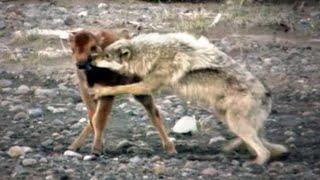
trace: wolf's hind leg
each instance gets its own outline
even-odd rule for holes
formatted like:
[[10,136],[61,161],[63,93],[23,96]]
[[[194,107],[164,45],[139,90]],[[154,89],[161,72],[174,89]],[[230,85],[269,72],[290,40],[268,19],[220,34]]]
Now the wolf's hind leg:
[[268,148],[271,154],[271,157],[277,158],[278,157],[284,156],[288,154],[288,149],[284,146],[279,144],[275,144],[270,142],[267,140],[263,138],[262,137],[262,141],[264,145]]
[[151,95],[135,95],[134,98],[142,104],[148,113],[148,115],[151,121],[155,127],[156,128],[161,140],[162,144],[164,148],[169,154],[173,154],[176,153],[176,150],[174,145],[169,138],[166,131],[165,126],[164,126],[158,110],[153,101],[153,99]]
[[270,152],[264,145],[258,135],[257,130],[251,123],[250,125],[250,121],[245,118],[238,115],[236,115],[232,112],[228,112],[226,118],[227,124],[232,132],[234,133],[244,141],[248,146],[254,150],[257,158],[250,163],[261,164],[263,164],[270,159]]

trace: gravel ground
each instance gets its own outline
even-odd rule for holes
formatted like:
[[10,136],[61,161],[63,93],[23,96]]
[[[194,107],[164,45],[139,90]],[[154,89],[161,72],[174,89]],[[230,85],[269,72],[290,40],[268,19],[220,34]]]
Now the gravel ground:
[[[105,4],[90,4],[85,1],[79,1],[77,5],[59,1],[10,1],[0,2],[0,119],[0,179],[175,179],[320,179],[320,131],[320,88],[320,42],[317,24],[320,20],[320,9],[314,6],[308,6],[304,9],[296,12],[288,5],[280,5],[284,13],[290,15],[290,27],[288,33],[279,23],[273,25],[255,22],[244,19],[245,25],[241,26],[224,19],[214,27],[207,28],[219,11],[223,9],[222,17],[236,12],[248,12],[248,7],[227,8],[220,4],[211,3],[199,4],[153,4],[142,2],[109,1]],[[228,140],[234,137],[211,113],[167,92],[155,93],[155,99],[167,128],[171,129],[178,120],[185,116],[195,117],[199,125],[199,132],[183,135],[170,132],[170,136],[176,138],[177,155],[171,156],[164,153],[154,129],[150,124],[143,108],[129,96],[118,97],[112,111],[112,116],[105,135],[105,154],[94,160],[83,158],[90,153],[91,140],[76,154],[64,154],[67,147],[80,132],[87,121],[86,109],[79,96],[74,66],[68,53],[59,53],[65,43],[57,38],[35,35],[17,39],[17,31],[24,32],[33,28],[70,30],[78,27],[102,27],[114,29],[127,28],[134,34],[145,32],[158,31],[162,32],[186,30],[196,34],[205,34],[217,46],[243,64],[268,85],[272,92],[274,101],[272,111],[266,124],[267,139],[284,144],[290,149],[290,154],[287,158],[275,160],[263,166],[256,165],[244,166],[244,162],[251,157],[247,151],[241,150],[228,154],[223,153],[220,148]],[[195,24],[183,24],[184,20],[200,12],[201,18],[194,19]],[[39,55],[41,50],[52,54]],[[258,7],[254,6],[251,16],[253,16]],[[58,51],[58,56],[53,54]]]

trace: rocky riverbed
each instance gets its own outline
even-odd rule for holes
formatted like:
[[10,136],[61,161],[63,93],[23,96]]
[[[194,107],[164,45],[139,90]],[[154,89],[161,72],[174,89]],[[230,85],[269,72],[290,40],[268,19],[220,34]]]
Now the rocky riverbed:
[[[160,4],[137,1],[94,1],[90,3],[82,0],[75,4],[65,1],[8,1],[0,2],[0,165],[1,179],[182,179],[320,179],[320,129],[320,44],[319,33],[320,11],[319,6],[310,5],[294,11],[290,5],[265,5],[249,7],[229,7],[214,3],[195,4],[187,3]],[[105,153],[96,159],[90,159],[91,138],[79,152],[65,152],[67,147],[78,134],[87,122],[86,109],[79,96],[75,70],[66,41],[56,36],[24,35],[30,29],[72,30],[79,27],[100,27],[114,29],[127,28],[133,35],[142,32],[156,32],[188,31],[197,35],[204,34],[218,47],[245,65],[271,89],[273,96],[273,105],[272,112],[266,124],[267,137],[272,141],[284,144],[290,149],[290,155],[286,158],[272,161],[264,166],[254,165],[244,167],[243,163],[251,157],[247,151],[241,150],[228,154],[221,152],[221,146],[234,136],[210,112],[167,92],[154,93],[156,103],[160,110],[163,120],[175,141],[178,154],[170,156],[163,152],[160,141],[143,108],[130,96],[120,96],[114,104],[110,122],[105,133]],[[199,131],[191,134],[174,134],[171,130],[175,122],[186,116],[196,119]],[[272,21],[271,16],[261,20],[263,13],[279,13],[278,19]],[[217,25],[212,23],[219,12],[223,15]]]

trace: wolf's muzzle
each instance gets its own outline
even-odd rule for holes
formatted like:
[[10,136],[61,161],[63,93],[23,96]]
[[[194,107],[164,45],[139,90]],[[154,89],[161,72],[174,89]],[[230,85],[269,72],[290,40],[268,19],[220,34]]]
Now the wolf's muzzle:
[[90,71],[92,68],[91,61],[92,63],[92,57],[90,56],[88,56],[87,60],[84,62],[77,63],[76,65],[78,69],[83,70]]

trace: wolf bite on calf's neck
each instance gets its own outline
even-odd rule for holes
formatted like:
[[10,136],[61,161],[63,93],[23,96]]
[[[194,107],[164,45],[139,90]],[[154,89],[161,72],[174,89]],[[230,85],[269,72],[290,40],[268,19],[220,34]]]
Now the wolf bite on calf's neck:
[[115,69],[124,74],[128,73],[137,75],[142,78],[142,81],[134,84],[109,87],[95,87],[94,91],[96,98],[109,95],[113,95],[129,93],[134,94],[143,94],[152,92],[162,88],[170,87],[178,94],[190,100],[207,107],[207,109],[215,109],[218,116],[238,138],[223,148],[228,151],[236,148],[243,142],[252,149],[257,158],[250,163],[263,164],[272,157],[280,156],[287,153],[287,148],[279,144],[272,143],[265,139],[263,133],[263,125],[269,114],[271,109],[271,99],[270,94],[264,85],[251,73],[245,68],[237,63],[230,57],[219,50],[204,37],[198,39],[186,33],[176,33],[162,34],[152,33],[139,35],[129,40],[120,40],[110,45],[106,49],[107,58],[94,58],[92,64],[99,66],[104,61],[114,61],[121,64],[121,68]]
[[[95,101],[89,94],[89,87],[96,84],[112,86],[121,85],[138,82],[140,79],[134,76],[124,76],[110,69],[94,67],[90,64],[91,59],[93,54],[95,54],[118,39],[119,35],[107,30],[83,30],[71,34],[69,39],[72,52],[73,59],[75,59],[77,67],[77,73],[79,80],[81,98],[86,105],[88,110],[88,116],[90,121],[82,131],[80,135],[73,142],[68,149],[72,150],[76,150],[82,146],[90,133],[94,132],[94,138],[92,146],[92,153],[99,154],[103,151],[103,143],[102,139],[105,126],[107,125],[108,115],[111,111],[112,103],[113,105],[114,96],[105,97]],[[166,151],[171,154],[176,152],[174,144],[170,140],[167,134],[159,113],[159,111],[154,103],[151,95],[148,94],[144,95],[134,95],[134,98],[145,108],[150,119],[156,128],[158,132],[163,146]],[[126,32],[122,32],[120,36],[128,39],[128,37]]]

